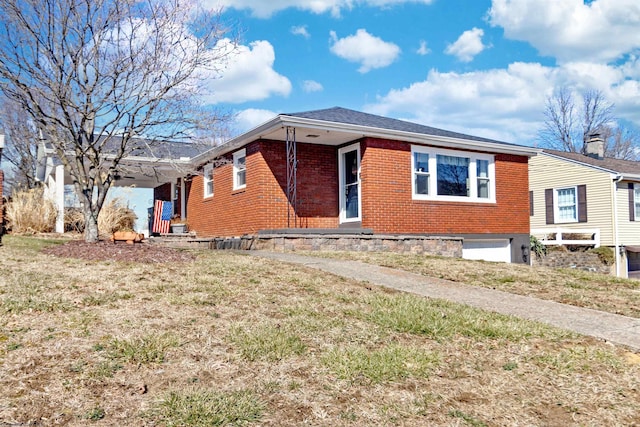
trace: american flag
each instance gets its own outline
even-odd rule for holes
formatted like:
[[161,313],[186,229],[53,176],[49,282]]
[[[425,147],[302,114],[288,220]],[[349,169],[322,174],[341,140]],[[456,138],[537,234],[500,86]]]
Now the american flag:
[[165,201],[159,200],[155,200],[154,209],[154,217],[153,221],[152,232],[157,233],[169,233],[170,225],[170,221],[172,216],[173,210],[173,206],[172,202]]

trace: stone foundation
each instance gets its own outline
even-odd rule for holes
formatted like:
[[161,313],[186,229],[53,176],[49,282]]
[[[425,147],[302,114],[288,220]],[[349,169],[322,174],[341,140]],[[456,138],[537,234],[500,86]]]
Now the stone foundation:
[[283,235],[269,235],[261,234],[255,237],[252,249],[279,251],[375,251],[420,254],[439,255],[449,257],[462,257],[462,238],[422,236],[366,235],[346,235],[342,234],[336,235],[310,235],[306,234],[302,235],[289,234]]
[[176,247],[186,247],[216,250],[259,250],[282,251],[373,251],[436,255],[448,257],[462,257],[462,238],[425,236],[367,235],[331,234],[260,234],[256,236],[246,236],[230,238],[196,238],[192,236],[173,236],[169,235],[158,238],[148,239],[153,243]]

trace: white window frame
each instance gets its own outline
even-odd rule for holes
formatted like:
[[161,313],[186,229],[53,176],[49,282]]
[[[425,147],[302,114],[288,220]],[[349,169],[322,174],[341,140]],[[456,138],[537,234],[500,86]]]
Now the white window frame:
[[[473,203],[496,203],[495,160],[495,156],[488,154],[443,149],[431,147],[412,145],[411,150],[411,176],[412,200],[431,200]],[[437,195],[438,178],[437,161],[437,155],[460,157],[469,159],[469,196]],[[429,175],[428,194],[416,194],[416,177],[420,172],[416,171],[415,158],[415,153],[423,153],[428,155]],[[489,197],[485,198],[478,197],[478,180],[476,162],[478,160],[484,160],[488,162],[488,177],[480,179],[488,181]]]
[[[214,168],[212,164],[209,164],[203,167],[203,197],[208,198],[213,197],[215,191],[213,174]],[[209,190],[210,187],[210,192]]]
[[[578,208],[579,210],[578,201],[578,190],[577,186],[566,186],[568,187],[555,188],[553,193],[554,201],[553,199],[554,207],[554,223],[579,223],[579,217]],[[575,214],[574,218],[570,219],[564,219],[560,218],[560,206],[558,194],[563,190],[573,190],[574,194],[575,206]]]
[[635,221],[640,221],[640,184],[634,184],[634,217]]
[[[233,154],[233,190],[245,189],[246,185],[246,149],[241,149]],[[239,181],[240,173],[244,172],[244,183],[240,185]],[[244,158],[244,167],[241,168],[239,164],[239,160]]]

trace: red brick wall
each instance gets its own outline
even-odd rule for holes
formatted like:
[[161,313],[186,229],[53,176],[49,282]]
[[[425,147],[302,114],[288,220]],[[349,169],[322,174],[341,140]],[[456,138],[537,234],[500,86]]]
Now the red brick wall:
[[[411,200],[411,144],[402,142],[368,138],[361,142],[362,157],[361,168],[362,192],[362,227],[372,229],[377,233],[471,234],[498,233],[529,233],[528,157],[497,154],[495,158],[497,203],[478,203]],[[246,147],[246,189],[232,191],[232,167],[230,154],[228,164],[217,167],[214,172],[214,197],[203,200],[203,180],[201,176],[194,177],[189,188],[187,214],[189,226],[201,236],[235,236],[255,233],[262,229],[287,228],[286,171],[286,152],[284,143],[275,141],[256,141]],[[298,228],[335,228],[339,227],[337,148],[319,145],[298,143]]]
[[[256,141],[246,146],[246,189],[234,191],[232,177],[233,169],[231,153],[227,158],[228,164],[214,168],[214,196],[203,200],[203,179],[200,175],[193,178],[189,191],[187,210],[188,223],[191,230],[195,230],[199,236],[234,236],[246,234],[253,234],[262,229],[287,228],[287,203],[286,150],[285,143],[277,141]],[[297,177],[298,227],[308,228],[333,227],[338,227],[337,152],[335,148],[319,145],[297,143],[298,170]]]
[[377,233],[473,234],[478,233],[529,233],[528,160],[526,156],[517,156],[497,154],[495,158],[496,178],[496,204],[412,200],[411,187],[411,145],[403,142],[366,138],[362,145],[362,227],[372,229]]

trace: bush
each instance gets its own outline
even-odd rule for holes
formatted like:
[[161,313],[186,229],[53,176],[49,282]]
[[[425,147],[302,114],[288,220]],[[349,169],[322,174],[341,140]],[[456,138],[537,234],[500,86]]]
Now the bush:
[[[137,217],[133,211],[118,198],[114,198],[103,206],[98,217],[98,228],[102,237],[111,235],[114,231],[133,230],[134,225]],[[65,211],[65,231],[83,233],[85,226],[84,214],[80,208],[67,208]]]
[[538,239],[535,236],[531,235],[530,238],[530,251],[534,254],[539,258],[547,254],[547,247]]
[[51,232],[55,229],[55,225],[57,214],[57,210],[54,203],[49,199],[44,197],[44,190],[40,187],[33,189],[14,192],[10,201],[7,205],[6,212],[7,224],[12,233],[20,234],[29,233],[42,233]]
[[98,228],[102,236],[103,235],[111,235],[114,231],[133,230],[137,217],[133,211],[119,198],[114,198],[104,205],[98,217]]
[[589,252],[597,254],[600,260],[606,265],[612,265],[615,261],[615,256],[613,248],[607,247],[602,246],[597,248],[591,249]]

